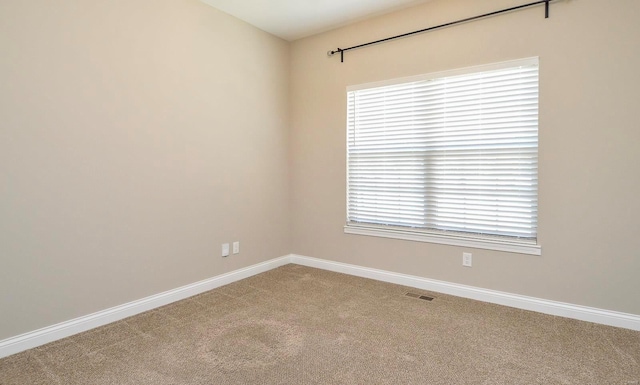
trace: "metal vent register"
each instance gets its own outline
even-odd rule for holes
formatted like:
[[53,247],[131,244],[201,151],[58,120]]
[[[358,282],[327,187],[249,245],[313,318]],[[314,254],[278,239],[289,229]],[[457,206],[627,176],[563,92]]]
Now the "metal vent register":
[[425,295],[418,294],[409,292],[410,293],[406,293],[406,296],[423,300],[428,301],[433,301],[434,299],[434,297],[430,297]]

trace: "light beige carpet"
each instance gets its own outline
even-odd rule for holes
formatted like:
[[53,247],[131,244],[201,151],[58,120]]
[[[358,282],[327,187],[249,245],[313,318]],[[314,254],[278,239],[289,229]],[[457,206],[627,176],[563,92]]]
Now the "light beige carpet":
[[[504,307],[295,265],[288,265],[165,307],[0,360],[0,384],[96,384],[168,385],[197,384],[558,384],[637,384],[640,380],[640,333]],[[407,296],[407,292],[436,297],[432,302]]]

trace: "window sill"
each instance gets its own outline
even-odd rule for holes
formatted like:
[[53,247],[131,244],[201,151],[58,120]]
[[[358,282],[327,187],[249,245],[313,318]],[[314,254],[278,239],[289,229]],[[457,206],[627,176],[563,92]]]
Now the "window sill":
[[480,238],[469,236],[430,233],[393,229],[382,228],[371,226],[360,226],[348,225],[344,227],[344,233],[350,234],[397,239],[449,245],[473,248],[493,250],[525,254],[534,255],[541,255],[541,246],[532,242],[497,239]]

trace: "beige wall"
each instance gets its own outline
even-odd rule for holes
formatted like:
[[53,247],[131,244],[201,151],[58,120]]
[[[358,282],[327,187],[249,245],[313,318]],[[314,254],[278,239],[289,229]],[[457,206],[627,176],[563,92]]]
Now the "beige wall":
[[[558,2],[551,5],[551,18],[545,21],[542,8],[522,11],[347,53],[343,65],[338,57],[326,58],[327,51],[523,3],[511,0],[436,0],[431,3],[297,41],[292,46],[291,106],[292,120],[292,252],[310,256],[491,289],[612,310],[640,314],[640,176],[640,41],[639,0],[578,0]],[[540,93],[539,240],[542,246],[542,257],[344,234],[345,210],[345,86],[362,83],[533,56],[540,56]],[[461,252],[473,251],[475,265],[471,269],[461,267]]]
[[[289,253],[288,210],[289,44],[194,0],[57,0],[1,0],[0,9],[0,340],[121,304]],[[220,258],[220,243],[241,240],[241,254],[227,259]]]

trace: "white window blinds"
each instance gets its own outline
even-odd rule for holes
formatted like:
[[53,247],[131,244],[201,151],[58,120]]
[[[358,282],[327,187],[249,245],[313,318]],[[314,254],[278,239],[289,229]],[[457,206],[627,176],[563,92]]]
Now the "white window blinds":
[[508,237],[535,242],[537,235],[537,205],[538,101],[538,69],[537,58],[515,63],[511,61],[505,69],[498,65],[488,69],[449,76],[430,77],[370,88],[350,88],[347,93],[347,161],[348,165],[347,226],[381,226],[402,230],[468,235]]

